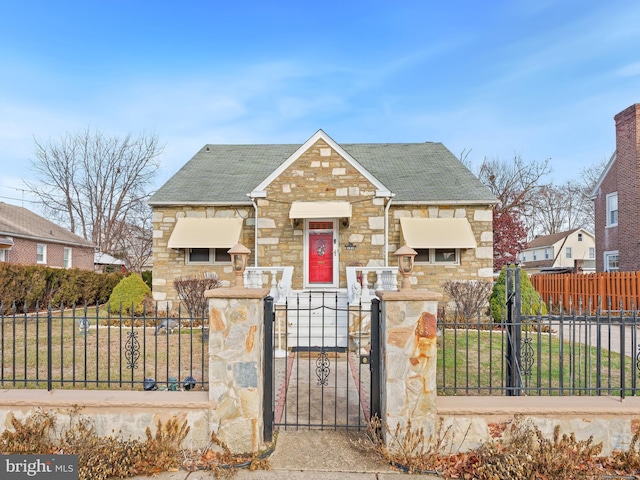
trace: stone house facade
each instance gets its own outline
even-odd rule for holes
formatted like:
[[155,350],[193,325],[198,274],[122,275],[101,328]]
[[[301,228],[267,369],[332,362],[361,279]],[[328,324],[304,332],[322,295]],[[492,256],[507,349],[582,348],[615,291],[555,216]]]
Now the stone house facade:
[[640,104],[635,104],[615,115],[616,150],[601,175],[592,192],[595,212],[596,264],[596,271],[640,271],[640,217],[638,213],[640,206]]
[[[249,266],[293,266],[291,286],[294,290],[313,289],[343,289],[347,287],[346,266],[372,267],[398,265],[393,253],[406,242],[409,232],[418,254],[413,277],[416,287],[439,291],[447,279],[491,280],[493,251],[492,210],[496,198],[441,144],[338,144],[321,130],[302,145],[268,145],[206,146],[149,200],[153,210],[153,295],[163,307],[175,307],[177,298],[173,285],[174,277],[214,271],[226,285],[234,283],[232,265],[226,252],[237,240],[251,250]],[[238,219],[237,234],[221,239],[236,227],[232,219]]]
[[57,268],[77,268],[87,270],[93,270],[95,245],[89,241],[22,207],[0,202],[0,262],[28,265],[39,265]]

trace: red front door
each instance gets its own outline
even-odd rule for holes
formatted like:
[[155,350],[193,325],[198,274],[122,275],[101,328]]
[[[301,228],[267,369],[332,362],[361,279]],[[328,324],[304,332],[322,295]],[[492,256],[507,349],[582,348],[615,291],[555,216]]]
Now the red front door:
[[333,278],[334,257],[333,252],[333,222],[309,222],[308,228],[309,238],[308,244],[309,248],[308,254],[309,280],[309,284],[333,284]]

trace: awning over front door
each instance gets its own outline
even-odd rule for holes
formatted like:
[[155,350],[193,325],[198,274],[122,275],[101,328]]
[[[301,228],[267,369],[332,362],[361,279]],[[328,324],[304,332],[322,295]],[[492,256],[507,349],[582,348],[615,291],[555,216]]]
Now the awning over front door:
[[351,218],[352,212],[352,207],[350,203],[345,201],[320,201],[316,202],[296,201],[292,203],[289,215],[290,219],[326,218]]
[[412,248],[477,248],[477,243],[469,222],[466,218],[400,218],[403,238],[407,245]]
[[179,218],[169,239],[168,244],[168,248],[176,249],[189,248],[230,248],[239,243],[243,220],[240,218]]

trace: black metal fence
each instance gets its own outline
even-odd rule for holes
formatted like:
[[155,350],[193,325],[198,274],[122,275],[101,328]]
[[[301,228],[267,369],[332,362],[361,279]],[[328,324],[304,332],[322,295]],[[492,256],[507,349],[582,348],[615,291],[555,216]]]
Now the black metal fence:
[[560,306],[559,314],[522,315],[519,275],[507,276],[506,315],[500,322],[493,321],[489,315],[473,319],[461,319],[452,314],[439,319],[438,360],[438,392],[442,395],[613,395],[622,397],[639,395],[638,380],[640,373],[640,353],[638,339],[638,311],[598,311],[594,314],[578,313],[565,314]]
[[35,312],[20,312],[14,307],[7,309],[0,305],[0,388],[97,389],[155,390],[208,389],[208,324],[204,316],[192,317],[179,310],[175,316],[166,311],[144,312],[140,315],[126,315],[121,308],[117,314],[111,313],[108,305],[102,307],[62,308],[41,310],[36,306]]

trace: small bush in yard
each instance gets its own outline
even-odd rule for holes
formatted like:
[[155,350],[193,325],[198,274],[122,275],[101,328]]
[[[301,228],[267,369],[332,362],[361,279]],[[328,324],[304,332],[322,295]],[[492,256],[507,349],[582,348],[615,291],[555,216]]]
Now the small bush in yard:
[[125,478],[143,474],[154,474],[179,467],[181,461],[182,443],[189,431],[186,420],[181,424],[173,417],[165,423],[157,422],[155,435],[152,434],[150,428],[146,428],[146,441],[122,438],[111,436],[102,437],[97,434],[94,427],[88,418],[77,415],[77,411],[72,412],[71,419],[68,425],[58,428],[55,414],[48,412],[38,411],[22,422],[11,416],[12,430],[6,429],[0,436],[0,451],[4,454],[54,454],[58,453],[78,455],[78,478],[82,480],[104,480],[110,477]]
[[604,458],[599,456],[602,450],[602,443],[594,444],[591,437],[585,440],[577,440],[573,434],[560,435],[558,426],[554,429],[553,438],[546,438],[536,426],[518,419],[505,425],[500,438],[490,440],[478,449],[469,452],[452,454],[444,451],[456,449],[447,438],[449,430],[436,432],[431,446],[424,444],[422,430],[411,428],[410,422],[400,434],[386,430],[387,445],[380,441],[377,435],[385,427],[377,420],[370,423],[368,430],[372,443],[371,448],[389,462],[411,473],[431,473],[443,478],[455,478],[479,480],[534,480],[604,478],[610,475],[638,474],[638,466],[634,441],[628,454],[617,454],[612,457]]
[[[39,410],[22,421],[9,414],[11,428],[0,433],[0,454],[78,454],[78,480],[105,480],[109,478],[129,478],[139,475],[154,476],[163,471],[175,471],[181,468],[188,471],[207,470],[229,476],[233,474],[233,467],[249,463],[251,469],[269,469],[269,460],[232,454],[224,443],[212,433],[211,444],[203,450],[185,449],[182,445],[190,430],[186,420],[181,422],[173,416],[164,423],[158,420],[154,434],[148,426],[145,431],[145,439],[126,439],[115,435],[99,436],[89,417],[80,414],[80,408],[74,408],[70,413],[70,421],[61,426],[56,423],[56,413]],[[186,474],[185,478],[193,478]]]
[[465,320],[469,320],[480,315],[483,308],[486,307],[487,301],[492,289],[492,285],[490,282],[476,281],[447,281],[443,286],[444,293],[448,295],[455,304],[456,321],[459,315]]
[[114,289],[109,299],[109,308],[112,313],[119,313],[121,310],[123,314],[132,315],[140,315],[144,312],[145,301],[151,297],[151,290],[138,274],[133,273],[122,279]]
[[202,274],[177,277],[174,281],[174,286],[182,303],[184,304],[192,318],[201,317],[206,310],[207,304],[207,300],[204,295],[204,291],[220,287],[221,283],[215,273],[211,274]]

